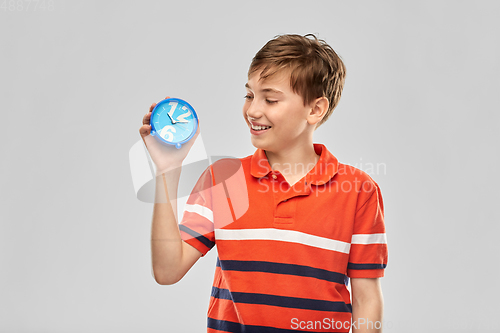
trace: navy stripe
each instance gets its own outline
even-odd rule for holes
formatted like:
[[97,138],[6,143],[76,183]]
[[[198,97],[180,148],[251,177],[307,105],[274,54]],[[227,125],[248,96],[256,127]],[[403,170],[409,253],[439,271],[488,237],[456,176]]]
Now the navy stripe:
[[[219,320],[208,317],[207,324],[208,328],[227,332],[236,333],[275,333],[306,332],[315,333],[320,332],[324,332],[324,330],[320,331],[305,330],[291,329],[284,329],[266,326],[248,325],[243,325],[239,323],[229,321]],[[335,330],[330,332],[342,332],[346,333],[350,330],[344,331],[339,331]],[[290,322],[290,327],[292,327],[292,322]]]
[[226,271],[257,272],[274,273],[279,274],[309,277],[341,284],[345,284],[345,275],[337,272],[301,265],[280,263],[261,261],[250,261],[228,260],[217,261],[217,265]]
[[388,264],[362,264],[348,263],[348,269],[358,270],[362,270],[381,269],[385,269],[387,265]]
[[255,293],[235,292],[231,292],[226,289],[221,289],[213,286],[211,296],[215,298],[231,300],[236,303],[257,304],[282,307],[287,308],[305,309],[310,310],[336,312],[352,312],[352,306],[343,302],[335,302],[331,301],[302,298]]
[[209,240],[209,239],[195,231],[182,224],[180,224],[179,227],[180,230],[194,237],[195,238],[210,249],[215,245],[215,242]]

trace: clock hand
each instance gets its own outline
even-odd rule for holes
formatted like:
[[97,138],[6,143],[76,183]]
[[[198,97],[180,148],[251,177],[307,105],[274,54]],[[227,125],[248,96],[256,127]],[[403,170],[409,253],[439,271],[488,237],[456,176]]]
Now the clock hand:
[[168,112],[167,113],[167,114],[171,120],[172,124],[175,124],[176,122]]

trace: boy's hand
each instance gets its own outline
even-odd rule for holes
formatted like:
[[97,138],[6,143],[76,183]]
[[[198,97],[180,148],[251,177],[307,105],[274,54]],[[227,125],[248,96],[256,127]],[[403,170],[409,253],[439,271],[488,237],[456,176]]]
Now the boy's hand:
[[[198,121],[198,127],[196,133],[189,141],[182,145],[180,149],[178,149],[174,146],[167,145],[160,143],[157,139],[150,135],[151,131],[150,118],[153,110],[157,103],[153,103],[150,107],[148,113],[143,118],[143,124],[139,130],[141,136],[155,165],[157,170],[156,174],[159,175],[165,172],[182,166],[182,162],[186,157],[200,132],[199,118]],[[166,99],[170,98],[168,95]]]

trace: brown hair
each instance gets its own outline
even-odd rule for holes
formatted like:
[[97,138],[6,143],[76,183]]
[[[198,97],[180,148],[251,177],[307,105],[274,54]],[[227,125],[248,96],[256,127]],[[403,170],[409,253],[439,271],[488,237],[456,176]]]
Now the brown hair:
[[302,96],[305,106],[317,98],[326,97],[329,102],[329,107],[322,120],[317,124],[316,129],[327,120],[339,102],[345,81],[346,69],[344,63],[331,47],[324,40],[318,39],[314,34],[307,34],[303,36],[292,34],[277,36],[265,44],[256,54],[252,61],[248,73],[248,77],[262,68],[261,79],[267,79],[283,69],[290,73],[290,83],[293,91]]

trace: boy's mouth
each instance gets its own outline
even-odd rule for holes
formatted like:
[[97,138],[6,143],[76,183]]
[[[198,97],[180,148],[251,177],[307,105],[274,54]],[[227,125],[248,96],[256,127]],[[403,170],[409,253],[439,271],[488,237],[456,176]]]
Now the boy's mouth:
[[252,123],[251,128],[254,130],[258,131],[265,130],[271,128],[271,126],[263,126],[253,125]]
[[254,122],[249,120],[249,122],[252,130],[253,129],[255,131],[260,131],[265,130],[271,128],[271,126],[259,123]]

